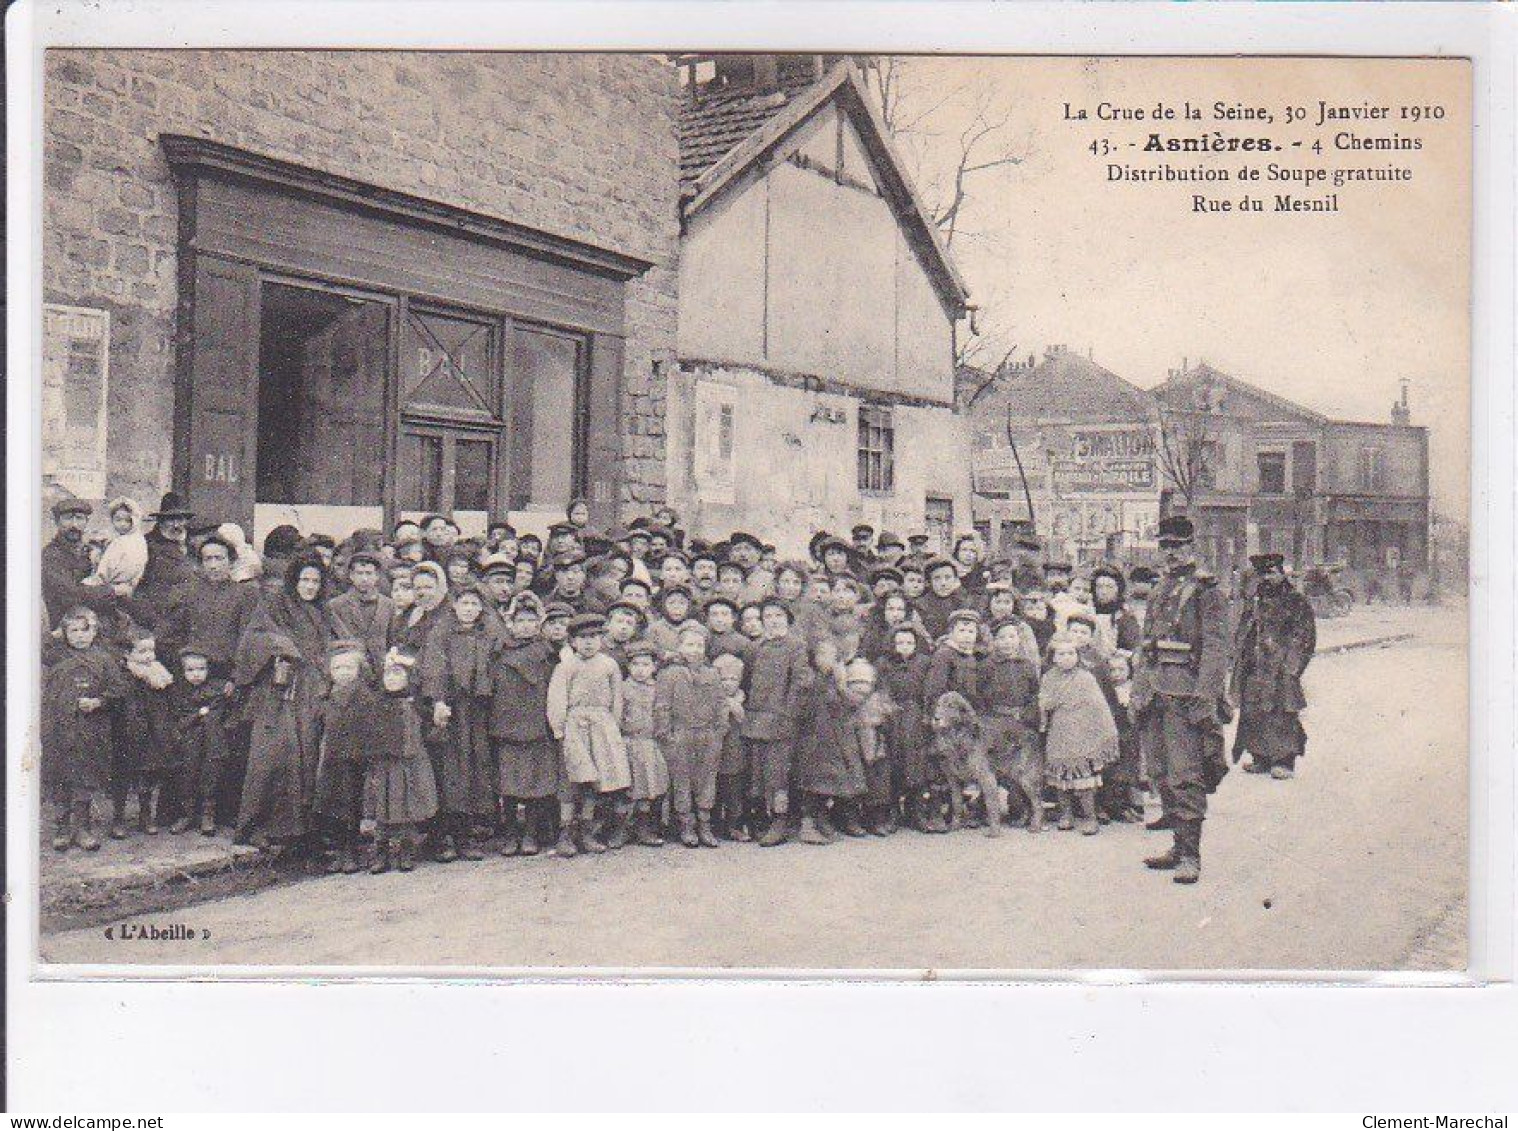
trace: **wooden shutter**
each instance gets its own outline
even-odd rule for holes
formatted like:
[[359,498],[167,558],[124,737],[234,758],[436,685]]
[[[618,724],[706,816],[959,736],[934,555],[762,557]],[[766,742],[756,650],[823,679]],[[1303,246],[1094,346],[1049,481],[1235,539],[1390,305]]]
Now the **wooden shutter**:
[[585,448],[585,483],[593,524],[603,529],[615,524],[619,516],[623,464],[621,446],[621,390],[623,378],[624,343],[621,337],[598,332],[592,339],[589,381],[589,395],[585,398],[589,421],[583,433]]
[[256,485],[257,379],[259,329],[257,272],[249,267],[199,255],[194,266],[193,300],[179,395],[188,400],[185,464],[175,477],[201,521],[237,521],[251,532]]

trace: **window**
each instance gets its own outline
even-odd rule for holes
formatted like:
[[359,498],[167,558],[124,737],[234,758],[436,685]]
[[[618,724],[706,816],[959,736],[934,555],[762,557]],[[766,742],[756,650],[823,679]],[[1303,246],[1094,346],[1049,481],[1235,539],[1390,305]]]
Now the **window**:
[[1195,473],[1195,488],[1204,491],[1215,491],[1226,464],[1225,449],[1220,441],[1203,438],[1200,442],[1200,450]]
[[1385,485],[1383,450],[1378,447],[1366,447],[1360,448],[1359,459],[1359,486],[1362,491],[1382,491]]
[[948,553],[951,547],[954,524],[954,508],[952,498],[930,495],[925,498],[925,522],[926,532],[932,537],[936,537],[940,553]]
[[863,492],[889,493],[894,490],[894,431],[891,408],[885,406],[861,405],[859,409],[858,440],[858,489]]
[[544,328],[521,325],[514,327],[509,394],[513,441],[511,491],[513,508],[563,509],[572,497],[584,491],[587,414],[587,399],[582,388],[586,375],[586,351],[581,337]]
[[1258,489],[1260,493],[1277,495],[1286,493],[1286,456],[1284,452],[1276,451],[1259,451],[1257,455],[1258,481]]

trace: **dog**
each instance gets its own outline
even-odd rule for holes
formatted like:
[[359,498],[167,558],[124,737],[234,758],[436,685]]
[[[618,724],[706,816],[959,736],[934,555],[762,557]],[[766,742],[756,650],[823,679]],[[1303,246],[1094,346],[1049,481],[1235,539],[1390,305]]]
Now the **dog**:
[[940,696],[934,706],[932,717],[935,752],[948,782],[951,811],[950,831],[965,827],[963,786],[971,784],[978,785],[985,807],[987,821],[986,836],[1001,836],[1004,811],[996,777],[991,767],[987,741],[980,721],[970,703],[960,693],[950,691]]

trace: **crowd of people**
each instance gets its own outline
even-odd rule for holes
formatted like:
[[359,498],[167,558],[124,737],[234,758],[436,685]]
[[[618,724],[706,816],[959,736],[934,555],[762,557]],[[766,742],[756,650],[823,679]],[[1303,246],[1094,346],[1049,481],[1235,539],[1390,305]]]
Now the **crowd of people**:
[[[986,559],[975,535],[959,536],[944,555],[928,553],[926,534],[904,538],[860,523],[845,537],[817,532],[805,560],[782,560],[774,547],[741,530],[715,542],[688,537],[667,507],[616,529],[593,530],[586,502],[575,499],[543,540],[498,521],[471,539],[445,514],[334,539],[277,526],[256,551],[236,524],[199,525],[172,491],[151,516],[127,498],[107,502],[98,534],[89,503],[66,499],[52,508],[58,531],[43,553],[43,775],[54,809],[53,848],[98,849],[97,803],[110,803],[109,837],[133,836],[127,801],[136,794],[135,834],[220,834],[335,872],[411,870],[418,859],[481,860],[490,849],[507,856],[600,854],[630,846],[817,843],[910,830],[934,834],[974,825],[995,836],[1013,822],[1041,832],[1049,809],[1058,828],[1095,836],[1107,822],[1141,822],[1151,785],[1168,805],[1153,827],[1177,828],[1176,850],[1150,865],[1185,872],[1186,845],[1162,778],[1141,743],[1144,672],[1171,642],[1146,638],[1145,605],[1160,576],[1153,568],[1042,561],[1036,539],[1020,539],[1013,554]],[[1251,766],[1287,778],[1306,738],[1255,703]],[[1312,643],[1300,638],[1289,665],[1299,677]],[[1279,629],[1254,618],[1252,642]]]

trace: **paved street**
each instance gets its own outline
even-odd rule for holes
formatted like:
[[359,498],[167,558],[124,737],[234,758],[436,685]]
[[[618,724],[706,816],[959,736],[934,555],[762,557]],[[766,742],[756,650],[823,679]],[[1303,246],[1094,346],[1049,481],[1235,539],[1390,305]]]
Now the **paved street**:
[[42,956],[54,962],[453,966],[888,968],[1450,969],[1464,967],[1467,790],[1463,610],[1403,610],[1392,621],[1415,636],[1397,644],[1321,657],[1308,672],[1310,750],[1295,781],[1283,783],[1234,771],[1218,790],[1206,828],[1203,882],[1188,890],[1142,868],[1139,858],[1165,841],[1136,827],[1107,826],[1099,837],[1014,831],[994,842],[973,831],[938,838],[911,834],[818,847],[631,850],[599,859],[492,860],[422,868],[412,875],[333,877],[193,907],[145,921],[186,924],[210,938],[156,943],[108,941],[98,927],[43,938]]

